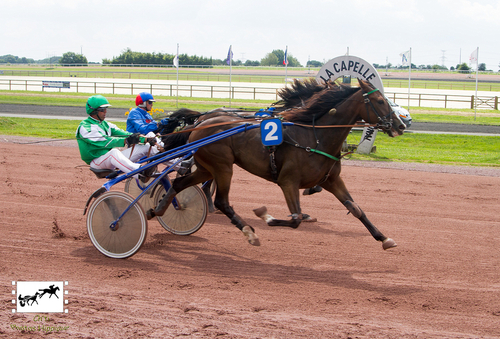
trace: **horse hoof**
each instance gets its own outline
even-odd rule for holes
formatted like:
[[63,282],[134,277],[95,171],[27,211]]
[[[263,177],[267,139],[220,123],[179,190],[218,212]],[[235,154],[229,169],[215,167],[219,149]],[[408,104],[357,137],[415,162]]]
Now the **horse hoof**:
[[269,225],[273,220],[275,220],[272,216],[267,213],[267,208],[264,206],[261,207],[253,210],[256,215],[257,216],[263,220]]
[[250,226],[244,226],[242,230],[242,231],[247,238],[249,243],[254,246],[260,246],[260,242],[258,236],[255,234]]
[[260,246],[260,240],[257,238],[252,240],[250,238],[248,241],[249,243],[254,246]]
[[253,209],[253,211],[256,215],[257,216],[261,218],[263,218],[267,213],[267,208],[264,206],[261,207],[256,209]]
[[386,250],[390,248],[397,247],[397,246],[396,242],[393,239],[389,238],[385,238],[387,239],[383,240],[383,244],[382,245],[384,250]]
[[306,214],[303,213],[302,216],[302,222],[317,222],[317,218],[312,218],[310,215]]
[[150,220],[155,217],[155,213],[154,213],[153,209],[150,209],[146,212],[146,216],[147,220]]

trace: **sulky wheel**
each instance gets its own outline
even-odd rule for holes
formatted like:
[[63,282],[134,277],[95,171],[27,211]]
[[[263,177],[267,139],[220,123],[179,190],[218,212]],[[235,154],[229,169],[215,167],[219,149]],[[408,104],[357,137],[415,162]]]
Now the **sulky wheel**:
[[[139,195],[142,191],[139,185],[144,189],[155,179],[151,177],[148,182],[144,183],[137,179],[130,177],[125,182],[124,192],[128,193],[135,198]],[[138,201],[144,209],[148,210],[155,207],[152,203],[150,196],[150,190]]]
[[145,240],[147,232],[147,220],[144,211],[139,203],[134,204],[123,216],[116,225],[114,230],[111,226],[135,199],[125,192],[111,191],[103,194],[96,199],[90,207],[87,216],[87,228],[89,236],[94,246],[103,254],[112,258],[126,258],[131,256],[137,252],[141,247]]
[[[202,227],[206,219],[208,211],[207,200],[202,190],[197,186],[191,186],[178,193],[172,203],[165,212],[163,216],[156,216],[161,225],[168,231],[177,235],[189,235],[194,233]],[[159,202],[164,196],[166,191],[161,184],[157,189],[153,198],[154,206],[157,206]]]

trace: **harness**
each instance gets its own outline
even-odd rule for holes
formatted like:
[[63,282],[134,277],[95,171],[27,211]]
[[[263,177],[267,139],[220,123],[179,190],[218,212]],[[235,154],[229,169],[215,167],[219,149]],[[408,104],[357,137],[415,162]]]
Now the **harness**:
[[370,108],[371,106],[371,108],[376,115],[378,120],[376,127],[378,129],[385,130],[383,131],[390,130],[390,129],[393,122],[391,113],[389,113],[384,117],[382,117],[373,104],[369,99],[369,95],[380,90],[376,89],[375,89],[371,91],[363,94],[365,106],[366,106],[367,112],[369,112]]
[[[285,140],[283,141],[295,147],[303,149],[307,152],[314,153],[324,156],[335,161],[326,176],[323,181],[327,179],[333,167],[338,162],[345,156],[346,156],[354,152],[347,152],[338,156],[331,155],[318,149],[320,142],[317,136],[316,128],[347,127],[361,126],[359,125],[346,125],[324,126],[316,126],[315,121],[317,115],[313,115],[312,126],[316,144],[314,148],[309,146],[303,146],[293,139],[290,135],[286,134],[291,141]],[[392,122],[392,117],[390,113],[384,117],[379,113],[369,98],[369,95],[380,90],[374,89],[366,93],[363,93],[364,101],[366,108],[368,114],[371,108],[377,117],[377,124],[374,126],[378,129],[387,130],[391,128]],[[265,116],[274,115],[275,108],[273,107],[266,109],[261,109],[253,115],[245,116],[238,114],[242,110],[234,109],[227,109],[226,112],[233,114],[238,117],[248,119],[261,119]],[[266,146],[269,153],[269,157],[272,179],[276,183],[278,176],[278,170],[276,164],[276,156],[277,146]],[[201,127],[197,126],[203,121],[195,121],[194,128],[175,132],[176,133],[185,133],[207,128],[211,128],[215,126],[222,125],[233,124],[235,121],[232,121],[217,123]],[[209,111],[198,115],[197,117],[212,113],[214,111]],[[309,127],[309,125],[295,124],[295,125],[303,127]]]
[[[340,162],[343,157],[353,153],[352,151],[344,153],[337,157],[317,149],[320,143],[316,133],[317,126],[315,125],[316,115],[313,116],[312,125],[313,131],[316,142],[315,148],[301,145],[286,133],[287,137],[292,141],[284,140],[284,142],[295,147],[303,149],[307,152],[319,154],[335,161],[328,172],[320,183],[321,183],[327,180],[333,168],[337,162]],[[377,117],[378,122],[374,128],[385,130],[390,129],[393,121],[390,112],[385,117],[380,114],[370,100],[369,95],[380,90],[375,89],[371,91],[363,94],[364,102],[368,114],[371,108]],[[275,161],[275,153],[278,147],[274,146],[268,147],[270,161],[271,172],[274,183],[277,181],[278,175],[277,167]]]

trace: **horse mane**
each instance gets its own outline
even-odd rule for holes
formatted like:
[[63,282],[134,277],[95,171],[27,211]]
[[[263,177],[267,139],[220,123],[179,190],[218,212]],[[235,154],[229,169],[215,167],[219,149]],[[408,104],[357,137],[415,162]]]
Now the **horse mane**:
[[305,80],[294,79],[294,80],[291,86],[286,86],[285,88],[278,90],[278,96],[282,99],[272,105],[276,106],[283,106],[284,109],[289,109],[289,108],[302,106],[306,100],[312,96],[312,95],[325,89],[325,85],[321,85],[313,78],[303,79]]
[[[360,89],[359,87],[351,87],[348,85],[338,85],[332,82],[327,82],[320,84],[313,78],[309,78],[304,80],[295,79],[292,85],[278,91],[278,95],[283,99],[272,105],[282,105],[283,112],[277,113],[287,121],[300,123],[311,124],[314,119],[318,119],[334,107],[349,97]],[[167,150],[184,145],[189,138],[190,132],[170,134],[179,127],[182,129],[192,128],[199,117],[206,115],[199,112],[185,108],[181,108],[173,113],[169,116],[170,122],[167,129],[162,130],[164,147]],[[207,116],[227,115],[233,113],[218,109],[210,112]]]
[[309,124],[313,122],[313,119],[317,119],[358,91],[360,90],[360,87],[350,87],[352,86],[342,84],[338,85],[334,83],[328,82],[323,86],[321,91],[315,93],[306,101],[304,106],[284,111],[279,114],[286,120],[291,122],[304,123]]

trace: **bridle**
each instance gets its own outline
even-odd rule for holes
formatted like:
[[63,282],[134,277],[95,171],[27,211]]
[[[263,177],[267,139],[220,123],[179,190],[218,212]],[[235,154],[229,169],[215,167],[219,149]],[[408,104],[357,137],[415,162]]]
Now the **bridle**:
[[363,93],[363,97],[367,112],[368,116],[370,115],[370,106],[373,111],[377,117],[377,122],[375,128],[379,129],[386,132],[391,130],[393,122],[392,115],[392,108],[391,111],[386,116],[382,116],[377,110],[369,98],[369,95],[375,92],[379,91],[379,89],[374,89],[366,93]]
[[[363,98],[365,105],[368,118],[370,115],[370,110],[371,108],[377,117],[377,122],[374,127],[383,131],[387,132],[391,130],[393,121],[392,116],[392,109],[386,116],[382,116],[373,104],[368,96],[380,90],[376,88],[366,93],[362,88],[363,94]],[[292,142],[285,140],[283,141],[296,147],[305,149],[306,151],[321,154],[325,156],[338,162],[344,156],[351,153],[351,151],[343,155],[339,158],[310,147],[305,147],[298,144],[294,139],[287,135],[292,141]],[[312,124],[313,131],[316,142],[316,149],[319,145],[320,141],[317,136],[316,132],[316,128],[320,126],[315,126],[316,115],[313,115]],[[333,126],[321,126],[324,127],[335,127]]]

